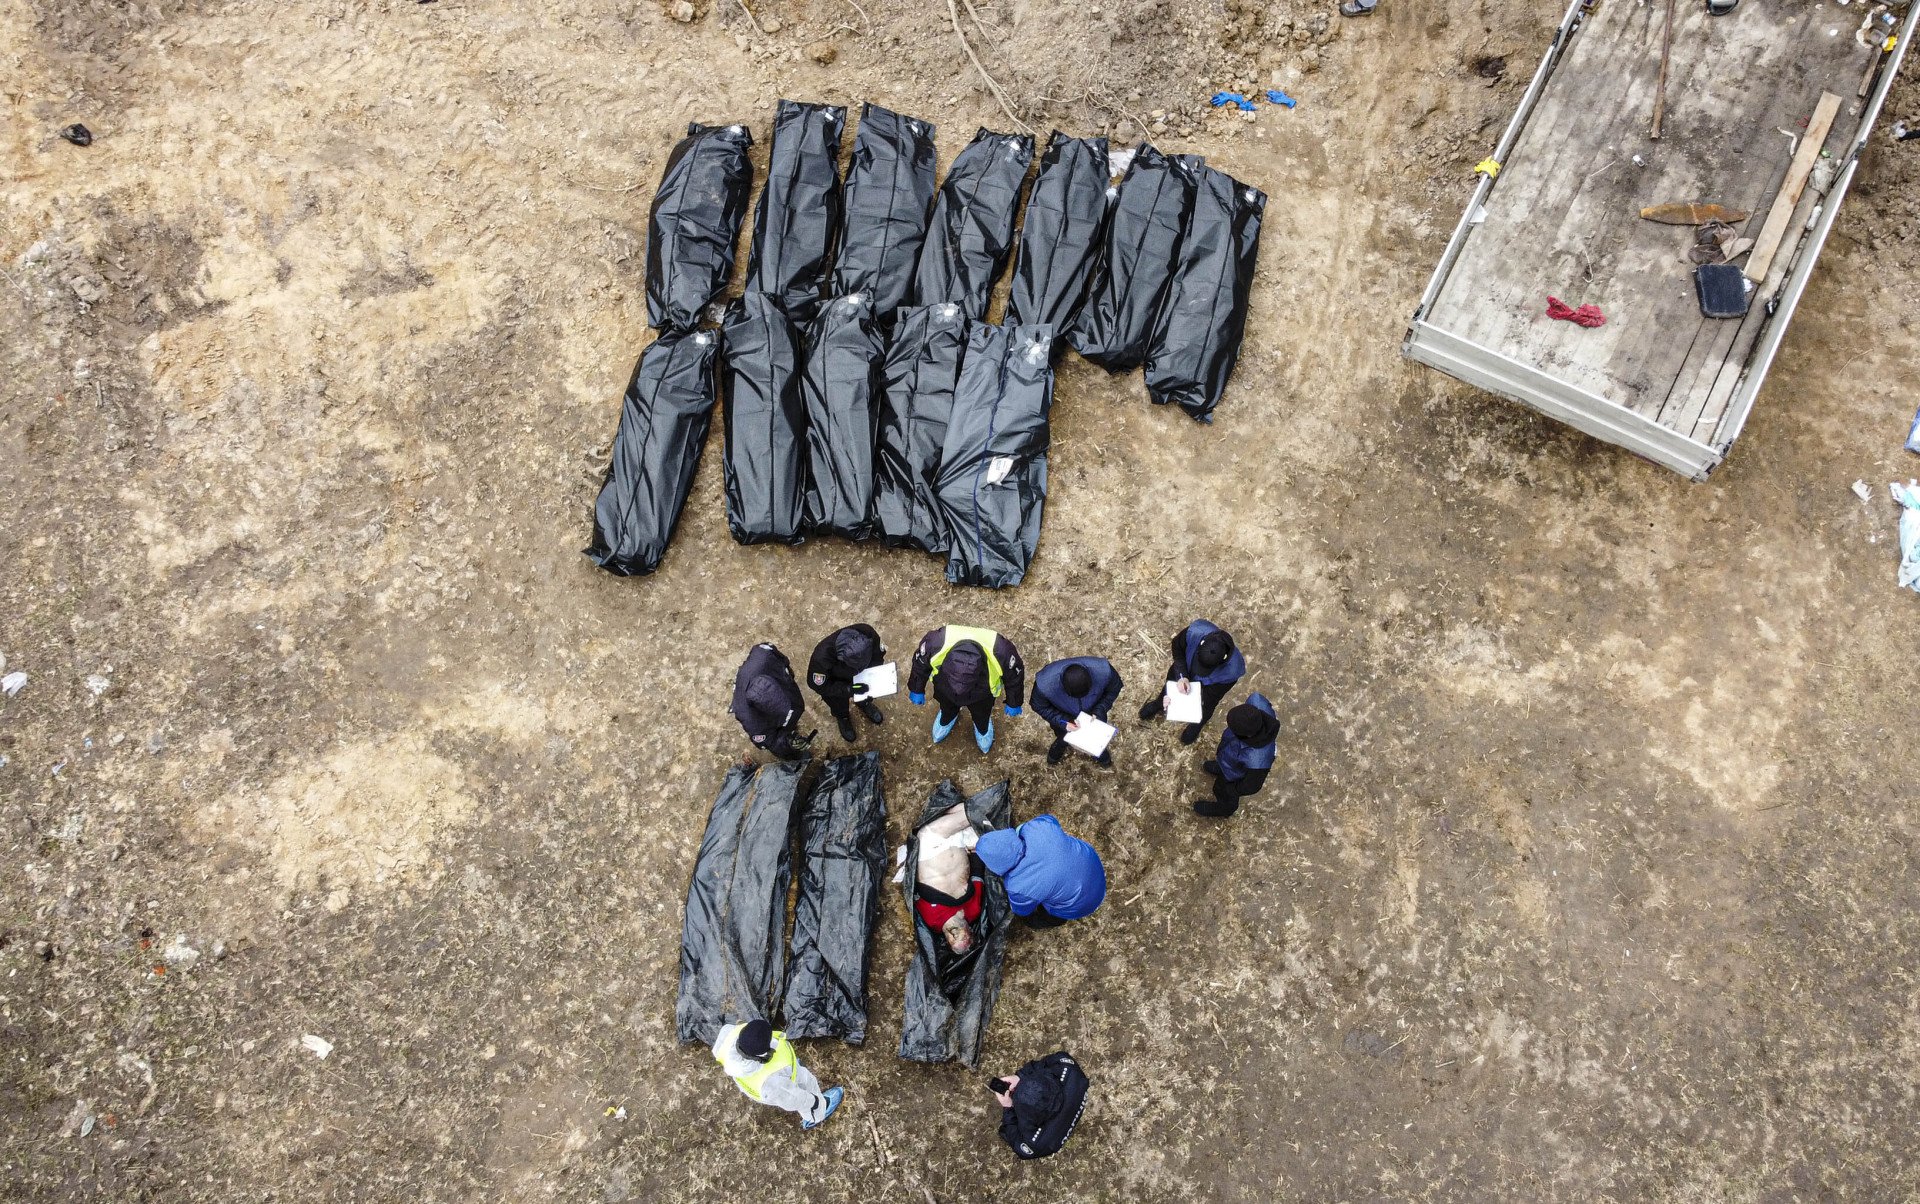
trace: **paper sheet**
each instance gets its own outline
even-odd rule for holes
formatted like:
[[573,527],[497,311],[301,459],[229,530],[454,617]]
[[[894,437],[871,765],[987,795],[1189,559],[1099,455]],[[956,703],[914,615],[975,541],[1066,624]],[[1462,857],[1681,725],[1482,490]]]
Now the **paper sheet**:
[[859,672],[853,679],[856,684],[864,684],[869,688],[861,698],[868,701],[889,696],[898,693],[898,681],[897,666],[896,662],[890,662]]
[[1202,717],[1201,686],[1197,683],[1189,682],[1186,691],[1182,692],[1176,682],[1167,682],[1165,697],[1165,716],[1168,721],[1183,724],[1199,723]]
[[1075,730],[1067,732],[1064,738],[1068,745],[1088,755],[1096,758],[1105,752],[1117,730],[1114,726],[1083,712],[1077,718],[1078,726]]

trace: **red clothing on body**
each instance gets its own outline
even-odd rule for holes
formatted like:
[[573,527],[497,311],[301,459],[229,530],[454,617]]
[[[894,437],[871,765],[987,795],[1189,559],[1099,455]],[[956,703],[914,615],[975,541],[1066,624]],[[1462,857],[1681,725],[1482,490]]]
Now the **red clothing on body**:
[[954,914],[961,913],[969,924],[976,922],[981,914],[983,903],[983,882],[978,876],[971,880],[969,892],[963,904],[953,905],[932,901],[924,897],[916,897],[916,907],[922,920],[935,931],[939,931]]

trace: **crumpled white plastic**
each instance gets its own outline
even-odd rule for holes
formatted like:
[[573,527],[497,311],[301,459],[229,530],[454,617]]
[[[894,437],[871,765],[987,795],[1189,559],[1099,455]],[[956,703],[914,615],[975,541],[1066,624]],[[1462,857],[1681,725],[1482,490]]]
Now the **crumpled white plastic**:
[[1899,521],[1898,530],[1901,558],[1898,574],[1898,585],[1920,592],[1920,483],[1910,481],[1905,485],[1890,483],[1890,492],[1903,507]]

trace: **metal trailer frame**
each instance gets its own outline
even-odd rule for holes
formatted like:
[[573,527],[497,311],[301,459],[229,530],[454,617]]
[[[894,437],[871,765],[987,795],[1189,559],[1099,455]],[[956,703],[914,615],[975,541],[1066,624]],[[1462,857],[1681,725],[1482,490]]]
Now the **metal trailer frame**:
[[[1859,166],[1859,160],[1920,24],[1920,0],[1915,0],[1879,72],[1879,78],[1833,184],[1791,252],[1791,266],[1780,286],[1763,303],[1767,317],[1710,443],[1692,439],[1618,403],[1557,378],[1539,368],[1445,330],[1424,320],[1443,288],[1473,227],[1472,218],[1495,185],[1495,178],[1482,174],[1412,317],[1401,353],[1462,381],[1522,404],[1604,441],[1619,446],[1698,481],[1721,463],[1746,422]],[[1589,0],[1571,0],[1551,43],[1491,157],[1503,164],[1520,138],[1550,78],[1582,24]]]

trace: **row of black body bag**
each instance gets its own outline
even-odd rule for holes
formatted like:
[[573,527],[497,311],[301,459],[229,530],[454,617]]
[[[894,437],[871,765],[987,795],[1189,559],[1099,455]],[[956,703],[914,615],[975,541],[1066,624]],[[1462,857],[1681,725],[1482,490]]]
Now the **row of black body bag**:
[[[1035,148],[1032,138],[979,131],[936,190],[933,125],[865,104],[844,185],[838,167],[846,110],[781,100],[776,116],[767,179],[757,208],[744,293],[725,307],[717,329],[701,324],[726,290],[752,178],[747,128],[694,125],[673,151],[651,210],[646,272],[649,321],[663,333],[643,353],[628,387],[608,475],[596,503],[592,560],[617,575],[647,574],[658,567],[687,497],[717,398],[724,398],[726,516],[735,541],[798,543],[811,533],[873,539],[947,555],[950,582],[999,587],[1020,582],[1037,546],[1044,499],[1054,363],[1064,344],[1115,373],[1143,366],[1151,399],[1209,421],[1239,353],[1266,197],[1194,157],[1136,147],[1117,186],[1106,139],[1052,135],[1034,179],[1014,256],[1016,224]],[[1016,267],[1003,323],[985,322],[991,294],[1010,257]]]
[[[710,1045],[723,1025],[758,1018],[776,1021],[792,1039],[837,1037],[855,1046],[865,1042],[868,1025],[867,984],[885,870],[886,812],[879,753],[871,752],[829,760],[810,790],[802,788],[809,760],[731,768],[711,809],[690,883],[684,916],[675,1025],[679,1041]],[[984,899],[976,941],[968,953],[957,955],[913,912],[921,830],[960,807],[979,831],[1013,826],[1010,788],[1005,780],[968,797],[947,780],[934,789],[909,836],[901,891],[914,934],[914,954],[907,971],[899,1056],[913,1061],[977,1064],[998,995],[1013,916],[1002,881],[982,867]],[[790,955],[786,920],[796,834],[800,853]]]

